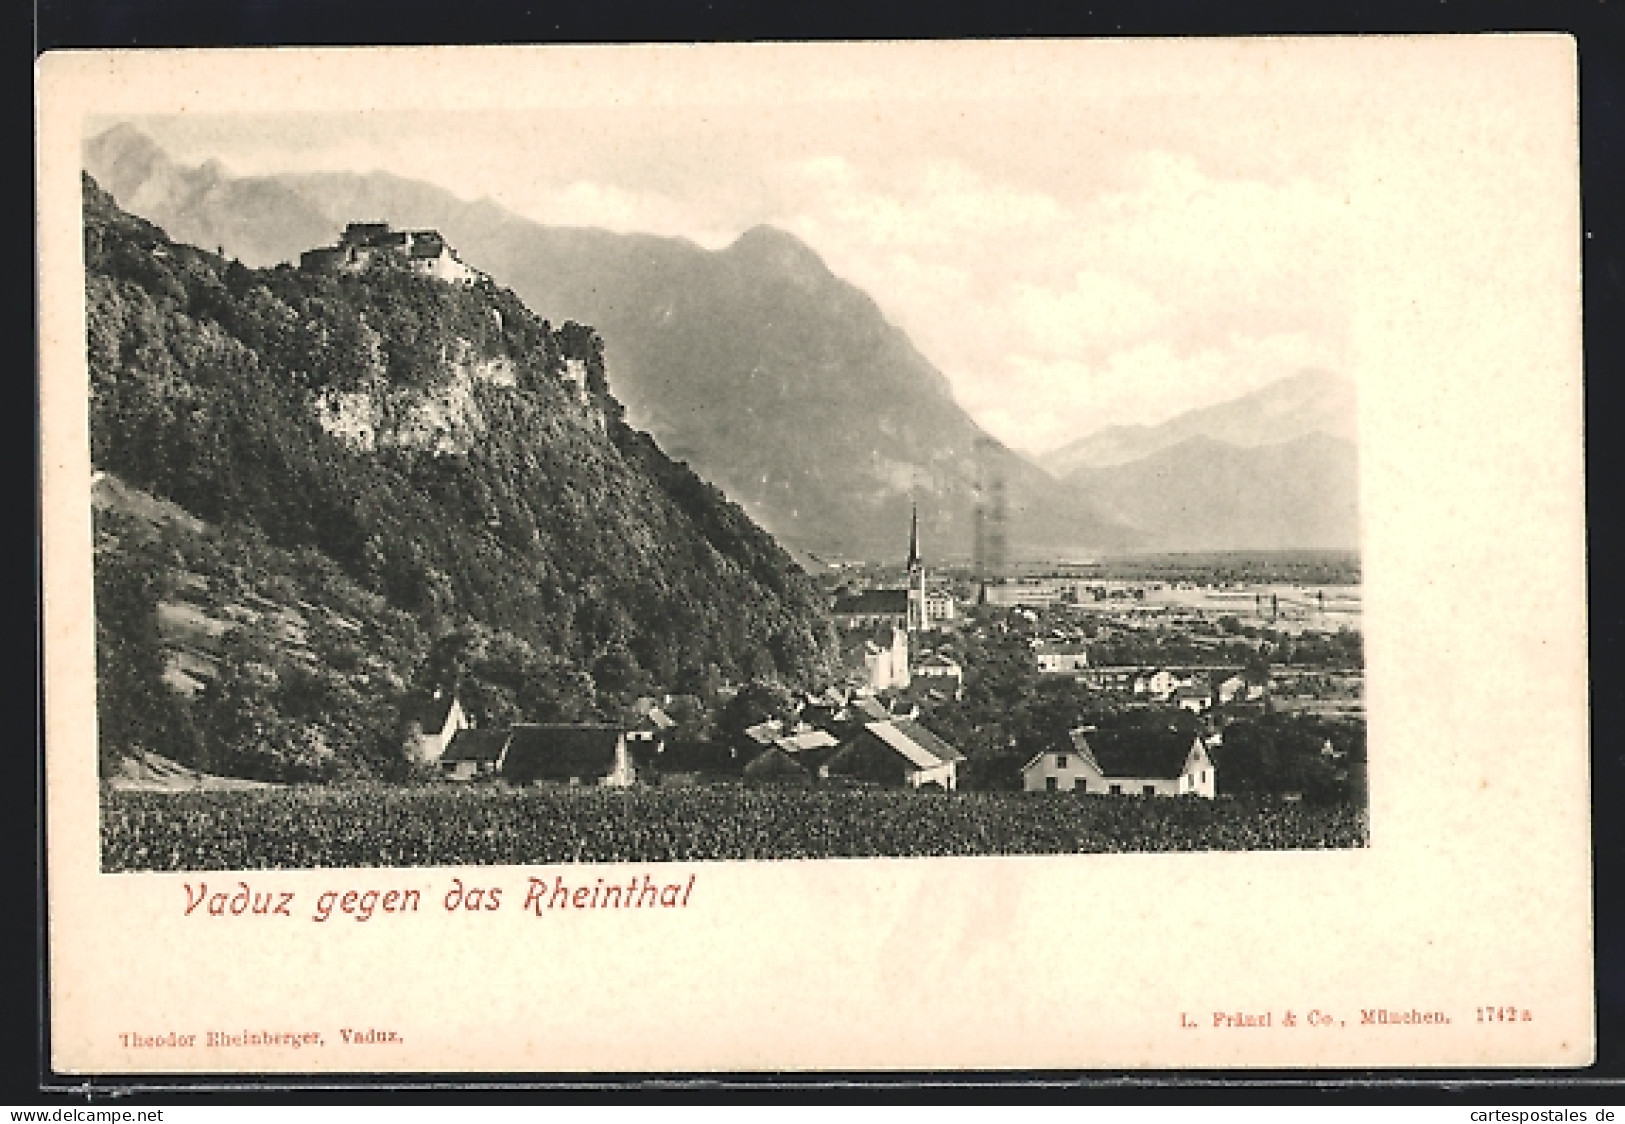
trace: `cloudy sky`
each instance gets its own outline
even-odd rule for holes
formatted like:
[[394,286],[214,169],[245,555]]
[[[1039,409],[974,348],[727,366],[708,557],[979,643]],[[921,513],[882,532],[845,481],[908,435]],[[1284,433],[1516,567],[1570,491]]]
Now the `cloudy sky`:
[[300,170],[386,170],[442,185],[466,199],[487,197],[537,221],[682,236],[716,249],[759,222],[799,234],[840,275],[865,289],[949,379],[961,404],[990,431],[1020,450],[1044,452],[1109,424],[1154,423],[1310,367],[1347,372],[1349,242],[1344,131],[1325,126],[1323,105],[1256,86],[1229,97],[1165,86],[1118,95],[1095,88],[1069,97],[1058,83],[966,83],[928,98],[686,99],[496,110],[185,114],[138,121],[171,155],[190,164],[216,158],[237,174]]

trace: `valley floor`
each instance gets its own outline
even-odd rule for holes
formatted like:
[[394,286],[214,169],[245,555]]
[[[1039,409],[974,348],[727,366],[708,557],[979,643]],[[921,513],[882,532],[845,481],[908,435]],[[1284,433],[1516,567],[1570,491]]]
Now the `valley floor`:
[[233,791],[169,792],[102,790],[102,869],[107,872],[377,867],[1002,855],[1111,852],[1357,848],[1368,844],[1364,809],[1247,800],[1098,797],[1037,793],[923,793],[890,790],[711,787],[618,790],[369,785]]

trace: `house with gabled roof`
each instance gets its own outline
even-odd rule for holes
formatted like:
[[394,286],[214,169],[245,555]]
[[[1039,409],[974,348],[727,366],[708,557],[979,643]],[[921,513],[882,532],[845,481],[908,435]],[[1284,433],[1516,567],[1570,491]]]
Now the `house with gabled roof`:
[[437,760],[442,777],[454,780],[470,780],[480,777],[495,776],[499,770],[510,736],[508,729],[469,729],[459,730],[451,739],[444,752]]
[[951,791],[957,788],[957,766],[966,756],[912,719],[867,722],[856,734],[823,760],[817,769],[821,779],[842,778],[892,786],[922,787],[935,786]]
[[1071,730],[1064,745],[1035,754],[1022,768],[1023,786],[1027,791],[1060,791],[1112,795],[1167,796],[1192,795],[1212,799],[1216,793],[1216,769],[1201,736],[1169,727],[1099,731],[1089,726]]
[[946,692],[956,699],[961,698],[963,691],[963,669],[959,663],[941,652],[926,654],[914,664],[911,674],[917,679],[925,679],[944,686]]
[[764,747],[772,744],[776,738],[782,735],[784,724],[780,719],[768,719],[745,728],[742,732],[745,748]]
[[742,773],[742,779],[746,785],[780,785],[805,786],[811,783],[812,773],[803,759],[803,755],[788,751],[781,743],[768,747],[746,764]]
[[1176,707],[1200,714],[1211,708],[1213,701],[1212,691],[1206,685],[1198,683],[1190,686],[1180,686],[1175,689],[1171,697]]
[[816,726],[829,726],[836,723],[846,705],[846,695],[836,688],[832,687],[820,692],[806,694],[799,716],[805,721]]
[[491,776],[516,785],[536,784],[629,786],[636,781],[636,764],[629,753],[627,735],[619,726],[588,724],[518,724],[508,728],[458,731],[439,761],[442,776],[459,781]]
[[633,723],[627,733],[628,739],[639,744],[641,748],[652,748],[657,751],[676,728],[677,722],[661,707],[657,705],[645,709],[639,708],[641,712]]
[[774,745],[790,754],[799,754],[811,751],[833,748],[839,745],[839,740],[823,729],[809,728],[781,736],[775,740]]
[[404,716],[407,722],[407,747],[410,754],[419,761],[432,764],[440,760],[454,736],[460,731],[471,728],[472,724],[453,691],[436,689],[431,696],[413,701],[406,706]]
[[629,751],[625,732],[620,726],[589,724],[523,724],[512,727],[511,736],[499,767],[503,779],[515,784],[592,785],[629,788],[636,780],[636,767]]
[[684,740],[667,743],[651,754],[646,751],[636,757],[640,780],[666,787],[699,785],[739,780],[743,760],[738,748],[723,741]]
[[1039,674],[1075,674],[1089,667],[1089,646],[1082,641],[1066,639],[1045,639],[1033,645]]
[[1134,681],[1134,694],[1146,694],[1159,701],[1167,701],[1180,686],[1193,686],[1193,679],[1189,676],[1183,676],[1173,669],[1159,668],[1140,676]]

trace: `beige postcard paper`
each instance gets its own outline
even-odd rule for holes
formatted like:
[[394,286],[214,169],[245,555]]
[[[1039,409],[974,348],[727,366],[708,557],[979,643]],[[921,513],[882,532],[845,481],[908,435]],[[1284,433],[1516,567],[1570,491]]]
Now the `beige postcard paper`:
[[38,107],[51,1065],[82,1074],[1578,1066],[1594,1057],[1583,495],[1576,53],[1567,37],[1460,37],[53,53],[38,65]]

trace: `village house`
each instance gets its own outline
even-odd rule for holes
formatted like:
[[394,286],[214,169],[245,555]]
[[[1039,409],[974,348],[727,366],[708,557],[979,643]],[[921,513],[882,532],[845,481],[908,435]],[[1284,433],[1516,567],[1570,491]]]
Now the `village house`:
[[1164,796],[1192,795],[1212,799],[1216,793],[1216,771],[1201,736],[1171,728],[1098,731],[1087,726],[1069,732],[1067,746],[1035,754],[1022,768],[1024,790],[1031,792],[1056,791],[1112,795]]
[[408,706],[406,716],[408,724],[407,747],[409,753],[414,759],[432,765],[441,759],[455,735],[460,731],[469,729],[472,724],[453,692],[436,689],[431,696]]
[[1134,685],[1134,693],[1138,695],[1147,695],[1156,701],[1163,702],[1170,700],[1178,688],[1194,686],[1194,676],[1187,674],[1182,674],[1172,669],[1162,668],[1143,674],[1136,678]]
[[518,724],[506,729],[462,730],[454,737],[439,762],[442,777],[460,781],[492,776],[516,785],[535,784],[629,786],[636,780],[636,767],[629,750],[627,736],[619,727],[606,725]]
[[657,752],[677,725],[676,720],[672,718],[659,706],[651,706],[647,708],[638,707],[641,713],[627,732],[627,739],[641,748],[651,748]]
[[636,781],[636,768],[630,753],[626,734],[620,727],[609,725],[515,724],[499,771],[503,779],[515,784],[630,786]]
[[1080,641],[1041,641],[1034,648],[1038,671],[1042,674],[1075,674],[1089,667],[1088,645]]
[[775,739],[774,746],[793,755],[837,747],[839,741],[824,729],[808,728]]
[[747,752],[756,752],[773,744],[783,733],[783,721],[776,719],[769,719],[745,728],[742,732],[743,739],[742,746]]
[[1267,691],[1262,684],[1252,683],[1239,673],[1228,677],[1221,681],[1217,689],[1217,698],[1221,705],[1244,701],[1252,701],[1262,698]]
[[812,784],[812,772],[802,758],[780,745],[774,745],[769,747],[746,764],[742,772],[742,779],[746,785],[775,785],[806,786]]
[[963,695],[963,668],[953,659],[942,653],[934,653],[924,657],[914,664],[912,671],[913,676],[943,686],[947,695],[957,700]]
[[1204,713],[1211,708],[1213,699],[1212,691],[1204,684],[1198,682],[1190,686],[1176,687],[1171,698],[1177,707],[1198,714]]
[[836,723],[846,706],[847,695],[833,686],[821,692],[809,693],[804,696],[800,713],[803,720],[815,726],[828,727]]
[[965,759],[963,754],[917,722],[908,720],[887,720],[866,723],[857,734],[823,760],[817,773],[822,779],[841,778],[885,785],[917,788],[933,786],[952,791],[957,788],[957,764]]
[[460,730],[452,739],[438,761],[441,776],[447,779],[462,781],[495,776],[499,770],[510,736],[509,729],[469,729]]
[[1079,672],[1078,677],[1082,683],[1101,690],[1119,692],[1128,692],[1133,690],[1136,680],[1141,673],[1141,668],[1130,666],[1128,667],[1090,667]]
[[657,784],[662,787],[683,787],[738,780],[740,775],[740,756],[737,748],[720,741],[695,741],[671,741],[659,747],[653,755],[642,754],[637,761],[640,781]]
[[926,627],[933,628],[951,624],[957,619],[956,603],[951,592],[940,588],[926,589],[924,596],[924,619]]
[[461,261],[439,232],[434,230],[396,231],[384,222],[355,222],[348,224],[335,245],[306,251],[300,257],[300,268],[306,272],[325,273],[360,273],[375,265],[385,263],[402,265],[416,273],[456,284],[471,285],[485,276]]

